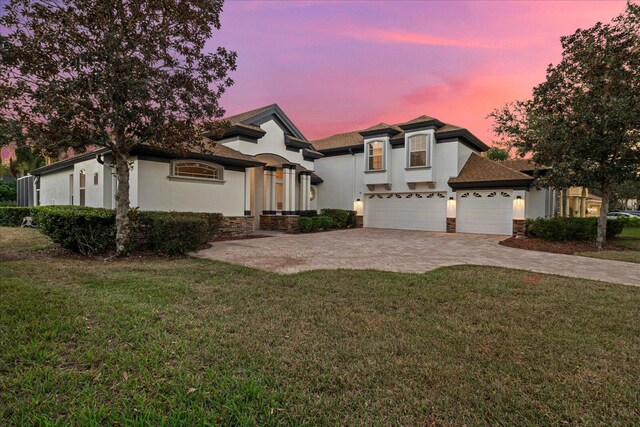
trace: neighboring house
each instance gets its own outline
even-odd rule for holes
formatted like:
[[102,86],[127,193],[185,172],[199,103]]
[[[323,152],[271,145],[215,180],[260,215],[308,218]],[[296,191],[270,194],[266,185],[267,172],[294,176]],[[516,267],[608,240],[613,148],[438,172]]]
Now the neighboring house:
[[[209,151],[205,154],[194,152],[183,159],[147,146],[139,146],[132,152],[130,206],[146,210],[206,211],[220,212],[232,221],[243,224],[247,233],[257,228],[292,230],[297,224],[296,211],[329,208],[355,209],[363,217],[364,227],[498,234],[521,233],[524,219],[549,216],[553,213],[552,191],[532,187],[535,167],[528,161],[494,162],[480,155],[489,148],[468,130],[425,116],[394,125],[379,124],[363,130],[344,133],[310,142],[276,104],[226,118],[232,126],[220,141],[208,141]],[[101,149],[51,164],[32,172],[35,177],[36,204],[70,204],[113,208],[116,185],[107,150]]]

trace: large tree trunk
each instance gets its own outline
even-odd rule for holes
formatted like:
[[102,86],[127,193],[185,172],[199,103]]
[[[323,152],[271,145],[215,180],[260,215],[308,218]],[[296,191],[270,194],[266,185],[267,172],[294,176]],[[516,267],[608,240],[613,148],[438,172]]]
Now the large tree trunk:
[[129,181],[129,169],[128,156],[126,153],[114,152],[117,182],[118,182],[117,190],[115,198],[116,200],[116,256],[123,256],[127,254],[129,247],[130,230],[129,211],[130,205],[129,190],[130,186]]
[[601,250],[606,242],[606,238],[607,218],[609,207],[610,189],[608,184],[604,184],[601,189],[602,191],[602,201],[600,213],[598,220],[597,231],[596,246],[598,250]]

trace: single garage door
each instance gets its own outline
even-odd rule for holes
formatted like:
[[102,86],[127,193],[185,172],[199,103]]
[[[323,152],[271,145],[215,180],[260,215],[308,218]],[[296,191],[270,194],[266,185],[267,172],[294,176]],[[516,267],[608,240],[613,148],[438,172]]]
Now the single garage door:
[[364,209],[364,227],[435,231],[446,231],[446,193],[384,193],[382,194],[370,194],[365,196]]
[[457,232],[491,234],[512,235],[513,196],[512,191],[502,190],[496,191],[459,191],[457,199],[457,213],[456,228]]

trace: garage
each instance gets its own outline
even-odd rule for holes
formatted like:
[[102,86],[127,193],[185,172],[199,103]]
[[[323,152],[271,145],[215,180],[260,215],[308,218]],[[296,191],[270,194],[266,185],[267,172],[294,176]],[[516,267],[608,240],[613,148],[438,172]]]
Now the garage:
[[387,193],[367,194],[364,199],[364,227],[435,231],[446,231],[446,193],[429,192],[431,193]]
[[459,190],[457,198],[457,210],[456,231],[466,233],[512,235],[513,198],[512,190],[471,191],[465,190]]

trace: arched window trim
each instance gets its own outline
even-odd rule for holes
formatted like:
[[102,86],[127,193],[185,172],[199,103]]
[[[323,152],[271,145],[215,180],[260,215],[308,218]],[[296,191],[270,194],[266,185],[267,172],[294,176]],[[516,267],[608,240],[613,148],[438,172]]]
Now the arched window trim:
[[[191,159],[177,159],[170,162],[170,172],[169,179],[174,180],[196,181],[201,182],[224,183],[224,168],[222,165],[215,163],[201,160]],[[176,166],[190,163],[199,164],[214,168],[217,170],[217,177],[213,178],[194,176],[178,175],[176,172]]]

